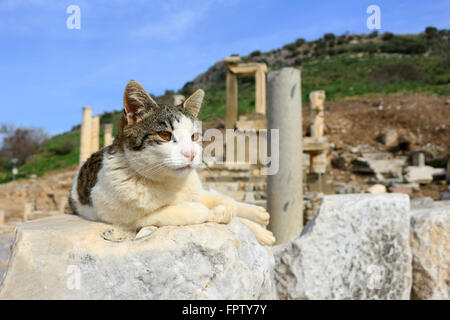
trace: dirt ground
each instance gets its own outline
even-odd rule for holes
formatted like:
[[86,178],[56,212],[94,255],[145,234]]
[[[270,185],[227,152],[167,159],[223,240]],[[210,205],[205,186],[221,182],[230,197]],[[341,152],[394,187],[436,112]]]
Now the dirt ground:
[[[410,150],[424,150],[429,152],[436,158],[449,156],[450,150],[450,97],[433,95],[417,94],[396,94],[387,96],[373,95],[362,97],[352,97],[329,102],[325,101],[325,135],[329,136],[329,141],[334,144],[336,149],[361,146],[367,146],[378,152],[389,151],[384,146],[376,141],[377,135],[384,130],[395,129],[400,137],[402,136],[411,143]],[[310,120],[309,113],[309,103],[303,105],[303,129],[304,135],[308,135],[308,128]],[[203,121],[203,129],[213,128],[224,129],[224,120],[218,120]],[[245,117],[250,120],[261,119],[258,114],[250,114]]]
[[[348,98],[336,101],[325,103],[325,121],[326,125],[325,134],[329,136],[329,140],[338,147],[366,145],[374,147],[377,151],[389,151],[385,147],[376,141],[376,136],[384,130],[395,129],[397,133],[411,143],[410,150],[423,150],[431,153],[434,158],[446,157],[450,152],[450,97],[429,96],[422,94],[405,95],[398,94],[384,97],[376,96],[361,98]],[[305,109],[304,128],[309,119]]]
[[4,184],[0,184],[0,210],[5,211],[6,222],[12,219],[19,219],[22,217],[25,203],[31,203],[33,210],[41,211],[45,213],[52,211],[59,211],[61,199],[68,197],[70,188],[71,188],[74,176],[76,172],[76,167],[74,167],[49,173],[42,177],[33,179],[15,181]]

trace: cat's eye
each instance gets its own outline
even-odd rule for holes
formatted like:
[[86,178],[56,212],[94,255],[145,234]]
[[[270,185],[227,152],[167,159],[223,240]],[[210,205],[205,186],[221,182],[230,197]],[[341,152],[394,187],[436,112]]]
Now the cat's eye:
[[193,135],[192,133],[191,140],[193,141],[197,141],[199,138],[200,137],[199,133],[194,133]]
[[159,137],[165,141],[167,141],[167,142],[171,140],[172,136],[173,135],[169,132],[165,131],[160,131],[162,132],[158,132]]

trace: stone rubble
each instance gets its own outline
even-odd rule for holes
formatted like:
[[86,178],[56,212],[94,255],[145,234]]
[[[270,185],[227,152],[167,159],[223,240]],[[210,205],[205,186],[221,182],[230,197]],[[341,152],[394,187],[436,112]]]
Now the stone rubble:
[[380,184],[376,184],[368,188],[368,192],[372,194],[378,194],[385,193],[387,192],[387,188],[384,185]]
[[429,166],[407,166],[404,170],[404,175],[406,182],[411,183],[428,184],[433,181],[433,176],[441,175],[445,175],[445,170],[440,168],[436,168]]

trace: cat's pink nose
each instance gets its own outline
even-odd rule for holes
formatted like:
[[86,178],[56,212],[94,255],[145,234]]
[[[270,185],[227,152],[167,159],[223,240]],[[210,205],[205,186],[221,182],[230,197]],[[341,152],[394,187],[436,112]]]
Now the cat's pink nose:
[[183,155],[192,162],[192,161],[194,158],[196,154],[196,153],[192,151],[188,151],[190,152],[183,152]]

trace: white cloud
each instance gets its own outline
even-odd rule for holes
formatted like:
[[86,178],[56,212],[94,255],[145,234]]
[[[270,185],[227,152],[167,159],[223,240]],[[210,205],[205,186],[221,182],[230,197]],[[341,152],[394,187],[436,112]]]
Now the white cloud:
[[159,21],[154,23],[148,24],[140,28],[134,32],[135,35],[148,37],[160,39],[165,40],[177,40],[193,27],[201,18],[203,15],[203,10],[199,11],[185,10],[184,11],[174,12],[169,13],[165,16]]
[[158,21],[153,22],[143,26],[133,32],[133,35],[149,37],[156,39],[160,39],[168,41],[172,41],[180,39],[183,35],[190,31],[205,17],[207,12],[215,6],[227,6],[236,5],[240,0],[198,0],[194,1],[174,0],[167,0],[162,3],[163,13]]

